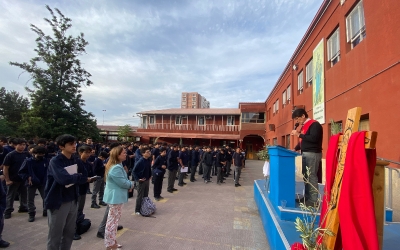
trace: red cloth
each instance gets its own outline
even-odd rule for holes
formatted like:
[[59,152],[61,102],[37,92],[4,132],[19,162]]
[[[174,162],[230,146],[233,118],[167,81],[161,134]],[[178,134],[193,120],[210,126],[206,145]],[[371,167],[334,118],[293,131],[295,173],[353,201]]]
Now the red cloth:
[[376,150],[365,150],[364,139],[365,135],[365,131],[361,132],[356,132],[351,135],[346,153],[345,168],[343,175],[339,208],[340,225],[342,236],[343,249],[349,249],[378,250],[379,246],[374,207],[374,201],[372,189],[373,174],[376,163]]
[[[336,170],[338,162],[338,156],[339,152],[338,147],[339,138],[341,134],[340,132],[339,134],[331,136],[328,147],[326,158],[326,179],[324,195],[322,201],[320,220],[320,227],[325,229],[326,220],[322,221],[326,214],[328,209],[328,204],[330,200],[331,196],[331,191],[334,181],[336,173]],[[321,244],[323,238],[317,237],[317,244]],[[337,237],[338,242],[340,242],[340,231]],[[341,249],[341,244],[337,244],[339,248],[335,249]]]
[[302,243],[297,242],[295,243],[291,246],[291,250],[306,250],[306,249],[303,245]]
[[[317,121],[315,120],[309,119],[311,120],[309,120],[305,123],[303,125],[301,129],[301,134],[306,134],[306,133],[311,125],[315,122]],[[300,145],[302,140],[300,137],[299,140]]]

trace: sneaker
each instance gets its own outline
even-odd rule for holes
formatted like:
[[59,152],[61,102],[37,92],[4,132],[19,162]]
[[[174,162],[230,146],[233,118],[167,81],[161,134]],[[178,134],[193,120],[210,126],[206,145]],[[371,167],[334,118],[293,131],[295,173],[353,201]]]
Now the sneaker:
[[100,201],[102,202],[99,202],[99,205],[103,206],[107,206],[107,202],[106,204],[104,201]]
[[241,184],[239,183],[236,184],[239,186],[241,186]]
[[160,199],[164,199],[165,198],[161,196],[157,197]]
[[35,216],[29,216],[28,222],[34,222],[35,220]]
[[81,238],[81,236],[80,235],[75,233],[73,239],[74,240],[80,240]]
[[135,212],[135,215],[141,215],[140,212]]
[[160,201],[160,198],[159,197],[155,197],[153,198],[157,201]]
[[117,231],[118,231],[123,229],[123,226],[122,225],[118,225],[117,227]]
[[239,187],[239,184],[235,184],[235,187]]
[[190,180],[190,182],[196,182],[194,180]]
[[101,207],[95,203],[92,203],[91,206],[91,208],[99,209]]
[[4,219],[8,219],[11,218],[11,214],[4,214]]
[[185,185],[183,184],[178,184],[178,186],[182,186],[181,187]]
[[98,231],[96,236],[99,238],[104,239],[104,233],[100,232],[99,233]]
[[178,189],[174,188],[173,187],[172,191],[178,191]]
[[167,190],[167,192],[172,193],[173,193],[173,190]]
[[11,244],[9,242],[2,240],[0,240],[0,248],[6,248]]

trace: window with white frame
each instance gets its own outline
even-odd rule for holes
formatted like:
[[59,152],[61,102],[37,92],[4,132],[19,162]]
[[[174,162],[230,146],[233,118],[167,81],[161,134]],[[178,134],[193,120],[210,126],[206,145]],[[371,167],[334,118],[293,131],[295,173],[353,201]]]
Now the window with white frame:
[[196,97],[194,95],[192,98],[193,101],[196,101]]
[[327,41],[327,47],[328,61],[331,62],[331,67],[337,63],[340,59],[340,45],[339,40],[340,42],[339,32],[339,28],[337,28]]
[[312,84],[313,76],[313,68],[312,64],[313,62],[312,58],[306,66],[306,83],[307,81],[308,85],[311,85]]
[[235,125],[235,121],[234,116],[227,116],[227,124],[228,126],[232,126]]
[[298,75],[298,89],[300,95],[303,91],[303,71],[301,71]]
[[176,116],[175,120],[175,124],[177,125],[181,125],[182,123],[182,116]]
[[205,125],[205,117],[203,116],[199,116],[198,119],[198,125]]
[[276,112],[276,102],[274,102],[273,105],[273,114],[277,113]]
[[283,108],[286,104],[286,89],[282,94],[282,102]]
[[149,124],[155,124],[155,117],[156,116],[153,115],[149,116]]
[[277,113],[279,109],[279,100],[278,98],[274,104],[274,113]]
[[347,17],[346,20],[346,24],[347,42],[351,43],[351,47],[353,48],[359,44],[366,36],[365,22],[363,5],[363,1],[361,0],[354,8]]
[[289,85],[286,90],[286,98],[289,105],[291,98],[291,85]]

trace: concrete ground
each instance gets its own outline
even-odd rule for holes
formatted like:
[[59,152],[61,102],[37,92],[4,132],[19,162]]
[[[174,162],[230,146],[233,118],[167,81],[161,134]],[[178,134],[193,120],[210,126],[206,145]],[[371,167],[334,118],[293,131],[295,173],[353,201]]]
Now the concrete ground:
[[[155,203],[157,207],[155,218],[134,215],[134,210],[136,193],[123,208],[122,216],[120,222],[125,228],[118,232],[117,239],[118,243],[123,245],[123,249],[153,250],[158,249],[229,249],[233,250],[270,249],[253,196],[253,180],[263,178],[262,171],[263,161],[248,160],[241,176],[241,187],[234,187],[233,174],[227,178],[226,183],[221,185],[216,185],[216,177],[212,178],[213,182],[205,184],[200,176],[196,175],[197,182],[191,183],[188,178],[184,181],[188,184],[184,187],[174,186],[179,190],[173,194],[166,192],[166,179],[164,179],[162,195],[165,199]],[[46,244],[48,231],[47,218],[41,216],[42,209],[38,208],[35,222],[28,222],[28,214],[13,212],[12,218],[5,220],[5,225],[2,238],[12,243],[8,249],[22,249],[26,250],[33,249],[41,250],[46,249]],[[87,195],[84,213],[92,221],[92,225],[88,232],[82,235],[82,239],[73,242],[72,249],[105,249],[103,240],[96,237],[98,226],[103,217],[105,208],[95,209],[90,208],[90,195]],[[37,196],[36,206],[41,207],[40,196]],[[149,197],[153,198],[153,188],[151,184]],[[19,204],[18,201],[14,205],[16,212]]]

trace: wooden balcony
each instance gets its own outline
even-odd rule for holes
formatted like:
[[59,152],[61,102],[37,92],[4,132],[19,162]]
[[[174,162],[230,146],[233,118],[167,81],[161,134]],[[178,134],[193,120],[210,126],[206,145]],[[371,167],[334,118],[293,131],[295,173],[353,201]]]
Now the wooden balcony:
[[226,133],[227,134],[239,134],[239,125],[202,125],[184,124],[178,125],[180,124],[165,124],[158,123],[154,124],[147,124],[145,127],[142,123],[139,127],[137,132],[162,132],[175,133],[173,132],[181,133],[185,133],[185,132],[189,133],[200,132],[222,134]]

